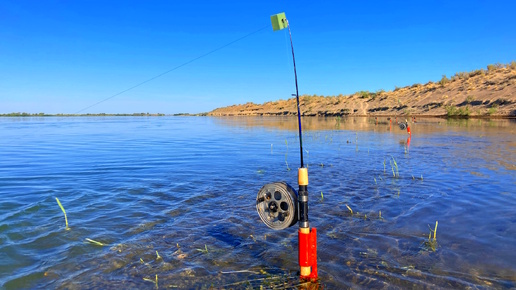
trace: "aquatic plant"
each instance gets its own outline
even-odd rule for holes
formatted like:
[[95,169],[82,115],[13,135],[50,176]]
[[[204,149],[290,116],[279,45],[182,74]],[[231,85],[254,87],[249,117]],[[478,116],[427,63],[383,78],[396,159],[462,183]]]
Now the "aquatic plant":
[[156,260],[159,260],[163,258],[159,255],[158,251],[157,250],[156,253],[156,257],[157,255]]
[[396,176],[399,177],[399,172],[397,163],[395,159],[393,159],[395,158],[391,156],[395,167],[396,169],[396,171],[395,178]]
[[205,243],[205,248],[203,249],[196,249],[196,250],[205,254],[209,253],[208,252],[208,249],[206,244]]
[[[437,231],[438,221],[436,221],[434,229],[433,229],[429,226],[428,226],[430,231],[428,236],[428,240],[423,243],[424,247],[427,251],[430,251],[435,252],[437,247],[436,233]],[[432,234],[433,232],[433,236],[432,238]]]
[[[392,156],[391,155],[392,160],[392,162],[390,158],[389,160],[391,167],[391,168],[393,175],[394,178],[399,177],[399,169],[396,161],[394,157]],[[384,173],[385,171],[385,158],[384,160]]]
[[[436,241],[436,235],[438,223],[438,221],[436,221],[435,227],[433,231],[433,241]],[[430,235],[429,238],[430,240]]]
[[154,283],[156,288],[160,288],[158,286],[158,276],[156,273],[155,279],[156,280],[154,280],[150,278],[143,278],[144,281],[150,282]]
[[57,197],[55,198],[59,206],[64,214],[65,220],[65,230],[69,230],[70,228],[69,229],[68,222],[66,212],[64,208],[58,198]]
[[91,239],[87,238],[85,240],[90,243],[93,244],[100,246],[105,246],[105,244]]
[[353,215],[353,211],[346,203],[346,206],[350,212],[351,214],[352,215]]
[[[318,289],[313,287],[319,284],[310,281],[304,282],[300,282],[298,275],[285,274],[277,275],[270,274],[260,268],[260,274],[267,276],[263,278],[251,279],[244,280],[223,285],[216,289],[234,289],[236,286],[236,289],[313,289]],[[312,286],[312,288],[307,288],[308,286]],[[213,284],[211,288],[215,288]],[[284,272],[288,272],[285,269]]]

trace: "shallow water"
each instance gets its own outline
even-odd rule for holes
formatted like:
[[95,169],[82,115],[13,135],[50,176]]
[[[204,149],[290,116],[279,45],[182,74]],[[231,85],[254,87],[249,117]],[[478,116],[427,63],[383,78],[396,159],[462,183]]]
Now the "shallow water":
[[[156,274],[159,288],[239,288],[277,285],[297,285],[297,226],[280,231],[271,230],[261,223],[255,207],[256,194],[265,183],[283,180],[296,187],[299,153],[296,118],[125,117],[85,118],[0,118],[0,287],[7,289],[34,288],[155,288]],[[412,138],[407,141],[407,134],[383,118],[377,125],[374,119],[360,118],[305,118],[303,122],[304,155],[310,178],[310,222],[318,231],[318,261],[320,285],[327,288],[469,288],[516,288],[516,122],[509,120],[462,120],[422,119],[411,126]],[[436,251],[428,246],[428,234],[438,220]],[[54,197],[59,198],[67,213],[70,229],[66,231],[64,217]],[[86,242],[86,238],[105,243],[104,247]],[[394,171],[393,159],[398,166],[399,176]]]

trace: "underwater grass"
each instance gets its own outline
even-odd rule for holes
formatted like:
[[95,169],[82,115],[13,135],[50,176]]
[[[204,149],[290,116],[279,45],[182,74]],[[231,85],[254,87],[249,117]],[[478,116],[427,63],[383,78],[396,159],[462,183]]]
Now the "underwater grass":
[[[260,269],[261,274],[265,275],[266,277],[245,280],[223,285],[219,288],[218,286],[216,289],[283,289],[319,289],[318,282],[307,282],[299,281],[299,276],[295,275],[293,276],[290,274],[276,275],[270,274]],[[214,287],[209,289],[215,289]]]
[[57,197],[55,198],[59,206],[64,214],[65,220],[65,226],[66,224],[65,230],[70,230],[69,226],[68,225],[67,215],[65,210],[58,198]]
[[91,239],[87,238],[85,240],[90,243],[93,244],[100,246],[105,246],[105,244]]
[[209,252],[206,244],[205,243],[205,248],[203,249],[196,249],[196,250],[205,254],[207,254]]
[[[438,221],[436,221],[434,230],[433,231],[433,241],[436,241],[436,235],[438,223]],[[430,240],[430,235],[429,238]]]
[[155,278],[155,280],[154,280],[150,278],[143,278],[144,281],[150,282],[154,283],[156,288],[159,288],[158,283],[158,276],[156,273]]
[[[429,229],[430,231],[428,236],[428,240],[423,243],[424,248],[425,250],[435,252],[438,245],[437,244],[436,235],[437,231],[438,221],[436,221],[434,229],[432,229],[429,225]],[[432,238],[432,234],[433,232],[433,236]]]
[[[392,156],[391,155],[396,171],[396,175],[395,173],[394,177],[399,177],[399,169],[396,161],[394,157]],[[394,174],[394,169],[393,172]]]

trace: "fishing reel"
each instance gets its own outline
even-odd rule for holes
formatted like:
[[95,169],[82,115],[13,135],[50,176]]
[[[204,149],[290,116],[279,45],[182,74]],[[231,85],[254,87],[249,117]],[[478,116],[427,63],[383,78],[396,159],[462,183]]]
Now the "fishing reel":
[[264,185],[257,194],[256,207],[258,213],[262,221],[270,228],[276,230],[284,229],[292,226],[296,224],[298,220],[298,206],[297,193],[291,186],[284,182],[275,182]]

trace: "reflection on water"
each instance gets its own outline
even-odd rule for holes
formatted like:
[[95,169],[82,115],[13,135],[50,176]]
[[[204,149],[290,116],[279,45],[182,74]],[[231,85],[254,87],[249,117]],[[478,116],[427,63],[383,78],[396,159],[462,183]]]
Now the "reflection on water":
[[[8,289],[31,288],[201,288],[205,287],[227,288],[294,287],[299,284],[297,277],[297,235],[295,227],[280,231],[272,231],[262,224],[255,210],[255,195],[264,184],[275,181],[297,182],[296,170],[286,170],[298,166],[297,120],[293,118],[247,117],[229,118],[179,117],[141,118],[0,118],[0,287]],[[397,120],[357,118],[303,118],[305,159],[310,177],[310,222],[318,231],[320,285],[329,288],[440,288],[516,287],[516,206],[514,187],[516,183],[516,122],[509,120],[459,120],[427,119],[409,120],[412,136],[397,126]],[[71,230],[65,231],[64,216],[54,198],[59,198],[66,209]],[[438,220],[435,247],[429,247],[428,240]],[[107,245],[101,246],[86,242],[86,237]]]

